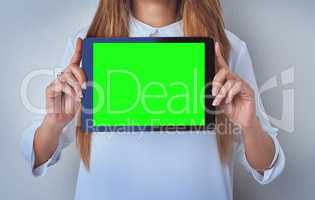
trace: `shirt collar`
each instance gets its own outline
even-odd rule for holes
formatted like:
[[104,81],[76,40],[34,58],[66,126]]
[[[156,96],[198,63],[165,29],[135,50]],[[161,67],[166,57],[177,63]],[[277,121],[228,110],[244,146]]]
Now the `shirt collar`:
[[130,37],[179,37],[183,36],[183,22],[184,21],[180,20],[174,23],[161,27],[154,27],[144,23],[137,19],[133,16],[131,14],[130,19],[129,26],[130,32],[129,30]]

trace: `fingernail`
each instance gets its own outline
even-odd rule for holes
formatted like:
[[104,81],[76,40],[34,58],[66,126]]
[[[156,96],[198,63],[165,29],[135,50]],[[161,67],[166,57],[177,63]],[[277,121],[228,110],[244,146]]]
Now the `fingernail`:
[[213,106],[217,106],[218,105],[218,101],[215,99],[212,104]]
[[81,87],[82,87],[83,90],[86,90],[87,88],[86,82],[84,82]]

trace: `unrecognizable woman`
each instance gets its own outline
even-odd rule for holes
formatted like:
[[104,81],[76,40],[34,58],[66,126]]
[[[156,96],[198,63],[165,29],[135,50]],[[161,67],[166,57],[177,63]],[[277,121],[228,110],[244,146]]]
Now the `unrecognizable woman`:
[[[76,140],[82,161],[78,176],[75,199],[80,200],[93,199],[120,200],[124,199],[143,200],[179,199],[184,200],[228,200],[233,199],[233,167],[236,162],[240,162],[258,183],[265,184],[270,183],[282,172],[285,162],[284,154],[276,137],[277,129],[271,127],[261,103],[252,64],[246,44],[232,33],[225,29],[219,0],[101,0],[93,21],[88,29],[83,29],[71,37],[67,45],[64,64],[66,70],[45,89],[47,113],[42,120],[36,121],[25,131],[22,146],[25,157],[30,164],[30,168],[34,176],[43,176],[50,167],[59,161],[63,149]],[[213,131],[204,131],[174,134],[151,132],[138,133],[110,134],[84,133],[77,126],[76,120],[79,113],[82,96],[82,90],[86,88],[85,75],[80,67],[82,47],[82,38],[91,37],[181,37],[184,36],[197,36],[212,37],[216,42],[215,48],[216,56],[216,73],[213,83],[214,106],[225,113],[216,116],[217,129]],[[239,131],[234,131],[237,124]]]

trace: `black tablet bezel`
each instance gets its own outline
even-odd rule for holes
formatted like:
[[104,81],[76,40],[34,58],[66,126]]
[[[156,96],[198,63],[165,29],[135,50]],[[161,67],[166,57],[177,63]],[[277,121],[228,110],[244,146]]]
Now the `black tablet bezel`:
[[[215,109],[212,105],[213,98],[211,94],[212,92],[212,85],[211,83],[215,74],[215,60],[214,43],[213,39],[206,37],[147,37],[141,38],[88,38],[83,41],[82,66],[83,70],[85,73],[87,81],[87,89],[83,91],[81,123],[82,130],[86,132],[128,132],[133,131],[137,132],[142,131],[184,131],[213,130],[215,125],[215,117],[214,113]],[[205,126],[94,126],[93,121],[93,50],[93,43],[121,43],[129,43],[167,43],[205,43],[205,85],[207,86],[205,90]]]

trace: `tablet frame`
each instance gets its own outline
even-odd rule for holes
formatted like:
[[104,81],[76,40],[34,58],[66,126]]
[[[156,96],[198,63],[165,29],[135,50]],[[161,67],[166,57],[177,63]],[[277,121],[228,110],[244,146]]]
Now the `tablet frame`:
[[[213,130],[215,127],[215,113],[208,113],[207,110],[214,111],[216,110],[212,104],[213,99],[212,94],[212,85],[211,83],[215,75],[215,63],[214,40],[207,37],[136,37],[134,38],[87,38],[83,41],[82,64],[82,68],[85,73],[86,77],[87,86],[86,90],[83,90],[82,108],[81,121],[81,129],[86,132],[90,133],[95,132],[122,132],[161,131],[196,131]],[[205,88],[205,126],[94,126],[93,121],[93,50],[93,43],[143,43],[205,43],[205,49],[205,59],[205,85],[210,84],[210,86]]]

